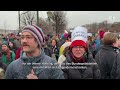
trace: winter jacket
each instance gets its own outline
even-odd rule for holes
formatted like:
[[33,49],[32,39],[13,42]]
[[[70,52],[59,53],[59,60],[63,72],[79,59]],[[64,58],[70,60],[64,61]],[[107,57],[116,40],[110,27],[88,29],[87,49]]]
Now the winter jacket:
[[97,62],[100,69],[101,75],[101,79],[111,79],[110,75],[112,68],[114,60],[116,60],[117,52],[116,54],[116,49],[117,49],[119,48],[114,48],[116,47],[105,45],[107,46],[102,46],[100,50],[98,52],[95,57],[96,62]]
[[70,46],[71,42],[65,42],[60,48],[59,52],[59,56],[63,54],[64,49],[68,46]]
[[95,39],[96,49],[96,51],[99,47],[101,43],[100,39]]
[[116,59],[114,61],[111,73],[111,79],[120,79],[120,50],[119,53],[117,53]]
[[9,49],[15,53],[17,53],[15,52],[19,49],[16,47],[15,48],[9,47]]
[[60,39],[58,42],[58,46],[60,47],[65,43],[65,39]]
[[[85,56],[85,62],[84,63],[81,63],[81,65],[73,65],[76,64],[76,63],[73,63],[73,59],[70,54],[67,55],[66,60],[62,64],[61,68],[62,68],[63,71],[64,72],[64,75],[66,79],[99,79],[100,78],[100,71],[96,62],[95,62],[95,60],[93,59],[92,54],[89,52],[87,57]],[[68,65],[67,65],[67,63],[71,63],[71,65],[67,68]],[[70,68],[71,66],[75,68]],[[82,64],[84,64],[83,66]],[[86,65],[85,64],[86,63]],[[87,65],[87,64],[89,64]],[[77,66],[79,66],[77,67]],[[72,64],[73,63],[73,64]],[[78,63],[77,63],[78,64]],[[79,63],[80,64],[80,63]],[[76,66],[76,67],[75,67]],[[76,67],[77,67],[77,68]],[[78,68],[79,67],[79,68]]]
[[95,48],[93,48],[93,46],[92,42],[90,42],[89,46],[89,50],[90,50],[92,54],[94,52]]
[[48,47],[44,47],[44,50],[45,54],[51,57],[51,55],[50,48]]
[[1,57],[0,60],[0,68],[1,68],[5,71],[6,71],[7,65],[6,65],[1,61]]
[[59,47],[58,46],[52,47],[52,46],[48,49],[50,49],[51,57],[53,53],[53,55],[55,55],[57,61],[58,61],[59,53]]
[[63,73],[61,69],[59,68],[52,68],[52,65],[57,64],[55,65],[58,65],[57,62],[48,56],[42,51],[41,52],[40,56],[36,57],[29,57],[29,58],[27,57],[25,52],[22,51],[22,52],[19,59],[12,62],[8,67],[5,74],[5,78],[8,79],[26,79],[26,76],[29,75],[32,69],[34,70],[35,74],[38,78],[39,79],[64,79]]
[[16,54],[15,60],[18,60],[16,59],[20,58],[20,52],[22,51],[22,47],[21,47],[16,51],[15,55]]
[[5,54],[2,54],[2,58],[1,58],[3,63],[7,65],[8,66],[11,62],[15,60],[15,53],[12,51],[10,51],[10,60],[7,60],[7,58]]
[[100,49],[104,46],[102,42],[99,47],[96,49],[95,49],[93,53],[94,57],[94,59],[96,55]]
[[95,55],[94,57],[95,48],[94,46],[93,48],[93,44],[92,41],[90,41],[89,47],[88,47],[93,56],[94,59]]

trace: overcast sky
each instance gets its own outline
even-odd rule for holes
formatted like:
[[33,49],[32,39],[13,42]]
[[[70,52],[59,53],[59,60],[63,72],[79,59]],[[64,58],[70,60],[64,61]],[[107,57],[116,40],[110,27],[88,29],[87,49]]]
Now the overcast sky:
[[[89,24],[95,22],[100,22],[106,20],[110,21],[108,22],[114,22],[112,21],[116,22],[120,22],[120,11],[66,11],[67,13],[66,18],[67,16],[68,23],[68,27],[70,28],[83,25],[85,24]],[[0,28],[3,28],[3,30],[6,26],[6,29],[10,29],[14,30],[18,28],[19,24],[18,23],[18,12],[16,11],[0,11]],[[39,14],[42,18],[47,18],[47,16],[46,11],[40,11]],[[22,11],[21,12],[22,14]],[[114,18],[111,18],[112,17]]]

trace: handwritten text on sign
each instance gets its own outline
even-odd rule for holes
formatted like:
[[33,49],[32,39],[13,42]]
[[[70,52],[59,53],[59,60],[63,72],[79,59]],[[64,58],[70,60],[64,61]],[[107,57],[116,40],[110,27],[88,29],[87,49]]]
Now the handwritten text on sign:
[[75,29],[72,33],[72,41],[77,40],[81,40],[85,42],[86,42],[87,38],[87,29],[82,27],[79,27],[75,28]]

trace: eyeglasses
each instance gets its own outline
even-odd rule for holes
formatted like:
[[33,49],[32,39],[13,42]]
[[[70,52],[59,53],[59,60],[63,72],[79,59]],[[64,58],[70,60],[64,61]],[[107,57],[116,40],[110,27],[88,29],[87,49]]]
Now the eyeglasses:
[[85,48],[82,46],[75,46],[72,48],[77,49]]
[[26,40],[30,40],[34,38],[33,36],[21,36],[21,40],[26,39]]

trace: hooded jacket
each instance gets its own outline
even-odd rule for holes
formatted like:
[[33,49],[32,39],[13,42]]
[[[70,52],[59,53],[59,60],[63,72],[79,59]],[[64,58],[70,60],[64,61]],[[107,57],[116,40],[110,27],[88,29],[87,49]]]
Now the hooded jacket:
[[[32,69],[34,70],[35,74],[38,78],[39,79],[64,79],[63,73],[61,69],[57,68],[58,69],[54,68],[51,68],[52,67],[53,64],[57,63],[57,62],[48,56],[46,55],[45,54],[42,50],[40,56],[36,57],[27,58],[29,57],[27,57],[25,52],[22,52],[19,59],[12,62],[8,67],[5,74],[5,78],[8,79],[26,79],[26,76],[29,75]],[[50,67],[50,68],[46,68],[48,67],[46,66]]]

